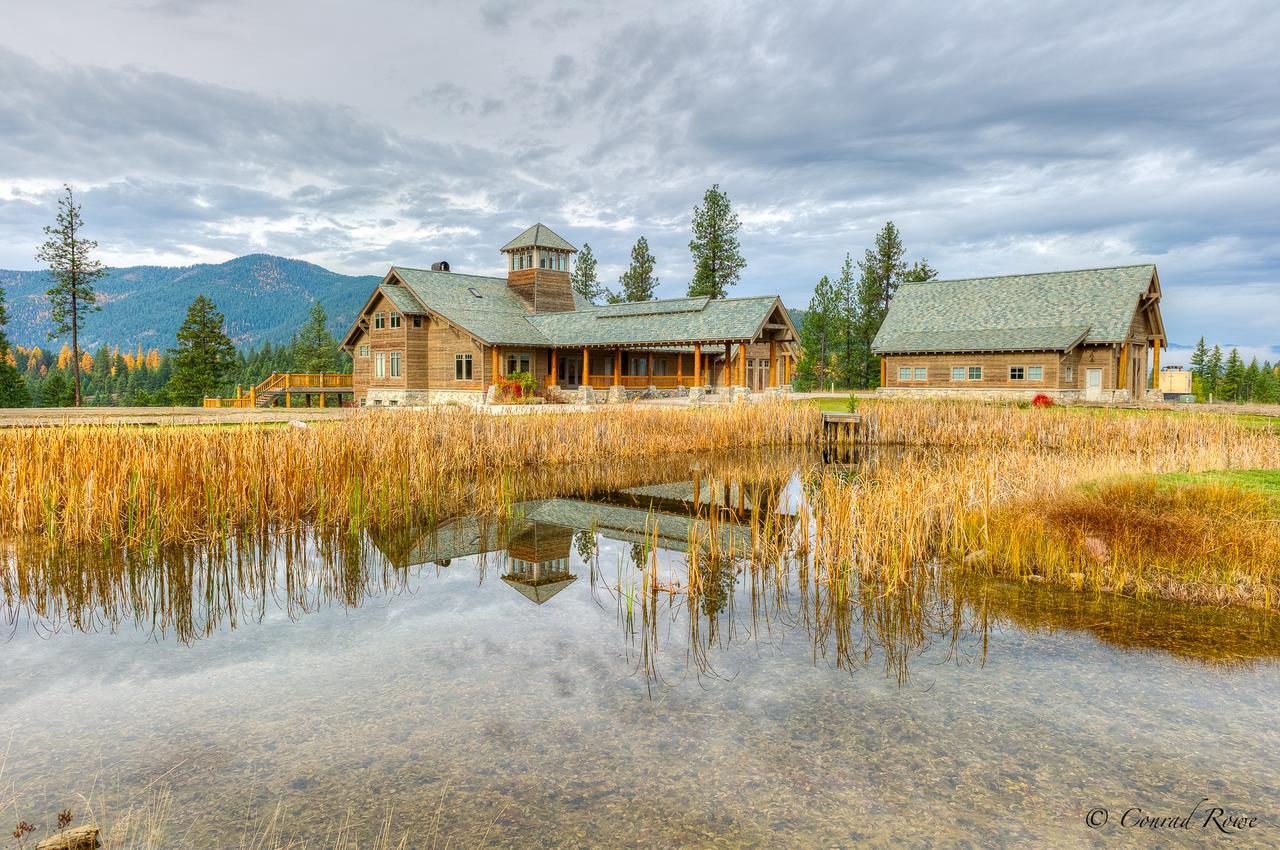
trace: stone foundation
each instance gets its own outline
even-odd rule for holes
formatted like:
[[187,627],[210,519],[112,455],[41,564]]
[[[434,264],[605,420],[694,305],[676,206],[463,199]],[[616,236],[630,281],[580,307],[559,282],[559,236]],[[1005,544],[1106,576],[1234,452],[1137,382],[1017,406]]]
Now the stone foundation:
[[415,407],[444,404],[457,404],[478,405],[486,402],[486,394],[482,391],[436,390],[415,390],[376,388],[369,388],[361,406],[372,407]]

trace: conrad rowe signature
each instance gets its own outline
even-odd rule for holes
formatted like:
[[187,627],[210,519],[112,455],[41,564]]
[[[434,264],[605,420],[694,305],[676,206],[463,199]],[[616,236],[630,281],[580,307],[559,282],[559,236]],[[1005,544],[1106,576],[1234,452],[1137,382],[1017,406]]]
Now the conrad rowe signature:
[[1233,811],[1211,803],[1209,798],[1203,798],[1186,814],[1161,814],[1148,812],[1137,806],[1128,807],[1118,814],[1113,810],[1103,807],[1094,807],[1087,812],[1084,819],[1087,826],[1093,829],[1101,829],[1109,825],[1125,828],[1156,830],[1204,830],[1227,834],[1234,834],[1255,828],[1260,824],[1257,817]]

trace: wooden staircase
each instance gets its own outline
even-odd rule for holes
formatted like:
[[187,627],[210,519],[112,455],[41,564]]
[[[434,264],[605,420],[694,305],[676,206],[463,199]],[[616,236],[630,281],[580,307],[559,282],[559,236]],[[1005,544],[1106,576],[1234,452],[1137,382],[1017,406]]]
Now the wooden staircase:
[[352,375],[335,373],[274,373],[244,394],[238,386],[235,398],[205,398],[203,406],[207,408],[264,408],[273,406],[278,400],[283,399],[286,406],[291,407],[294,395],[319,396],[319,407],[325,407],[327,396],[352,394]]

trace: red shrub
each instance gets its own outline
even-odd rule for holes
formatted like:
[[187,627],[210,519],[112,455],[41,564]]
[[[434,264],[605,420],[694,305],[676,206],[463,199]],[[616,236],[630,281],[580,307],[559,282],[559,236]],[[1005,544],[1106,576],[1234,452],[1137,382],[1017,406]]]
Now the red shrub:
[[1054,400],[1046,394],[1041,393],[1035,396],[1032,401],[1032,406],[1039,408],[1049,408],[1054,406]]

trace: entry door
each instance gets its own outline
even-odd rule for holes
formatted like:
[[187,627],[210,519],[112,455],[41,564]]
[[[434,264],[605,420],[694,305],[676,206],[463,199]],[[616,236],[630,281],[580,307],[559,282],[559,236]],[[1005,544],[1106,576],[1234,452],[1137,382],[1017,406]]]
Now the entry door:
[[1102,368],[1086,368],[1085,397],[1086,400],[1100,400],[1102,389]]
[[559,384],[566,388],[575,388],[581,385],[581,358],[561,357],[558,362]]

